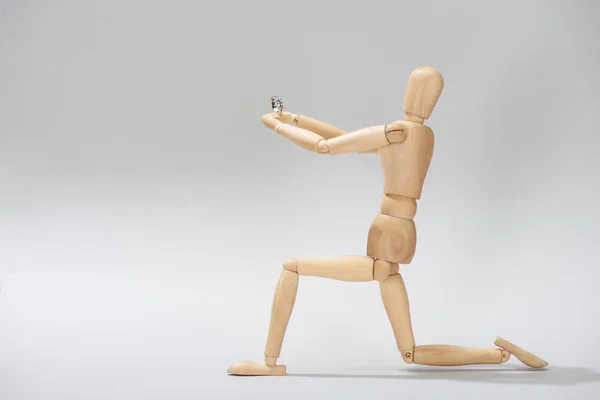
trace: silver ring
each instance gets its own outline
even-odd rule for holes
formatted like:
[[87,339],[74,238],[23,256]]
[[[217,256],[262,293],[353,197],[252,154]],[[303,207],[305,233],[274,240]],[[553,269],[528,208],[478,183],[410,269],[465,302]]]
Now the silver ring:
[[271,107],[276,114],[279,115],[283,112],[284,106],[283,102],[279,96],[275,95],[270,98],[270,101]]

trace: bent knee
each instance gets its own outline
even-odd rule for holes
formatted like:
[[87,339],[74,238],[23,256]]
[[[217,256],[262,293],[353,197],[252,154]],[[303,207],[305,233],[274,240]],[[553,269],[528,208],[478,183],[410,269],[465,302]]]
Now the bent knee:
[[412,364],[414,363],[414,352],[415,348],[413,347],[412,349],[406,350],[400,350],[401,355],[403,360],[407,363]]
[[374,260],[373,273],[374,280],[381,282],[385,280],[389,277],[393,275],[398,274],[399,270],[399,266],[397,263],[393,263],[381,260]]
[[283,269],[286,270],[298,273],[297,268],[297,260],[295,259],[288,259],[290,260],[286,260],[283,264]]

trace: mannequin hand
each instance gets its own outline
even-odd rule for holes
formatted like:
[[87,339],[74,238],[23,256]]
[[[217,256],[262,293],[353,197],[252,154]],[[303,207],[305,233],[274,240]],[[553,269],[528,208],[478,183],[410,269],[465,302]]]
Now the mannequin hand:
[[270,114],[265,114],[261,116],[261,122],[267,127],[271,129],[275,130],[276,126],[283,122],[276,117],[281,117],[274,113],[268,113]]
[[266,114],[261,117],[261,121],[262,121],[264,125],[274,130],[278,123],[292,123],[295,117],[297,118],[298,116],[289,112],[285,111],[280,114],[272,113]]
[[293,114],[289,112],[285,111],[284,111],[280,114],[272,113],[274,118],[280,121],[280,122],[289,123],[293,121]]

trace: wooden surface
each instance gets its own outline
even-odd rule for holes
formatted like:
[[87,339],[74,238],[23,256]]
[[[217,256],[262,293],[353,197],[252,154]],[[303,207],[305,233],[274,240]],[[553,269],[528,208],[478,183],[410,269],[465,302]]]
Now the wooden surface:
[[[366,152],[376,150],[380,147],[390,144],[385,132],[385,125],[364,128],[348,133],[343,133],[334,127],[324,128],[325,124],[319,126],[324,130],[327,136],[332,136],[339,133],[340,135],[327,139],[313,131],[285,123],[295,115],[287,112],[280,115],[270,113],[262,116],[261,120],[263,124],[303,148],[310,151],[320,153],[326,153],[332,155],[356,152]],[[311,120],[312,125],[319,123],[321,121]],[[301,125],[302,118],[297,122]]]
[[511,353],[522,362],[526,365],[533,368],[542,368],[547,367],[548,363],[542,359],[527,351],[499,337],[495,340],[494,344],[499,347],[506,350]]
[[421,197],[422,189],[431,160],[433,154],[434,142],[434,135],[432,131],[429,127],[412,122],[402,121],[406,131],[406,137],[403,142],[391,144],[380,148],[378,152],[383,170],[384,176],[384,194],[390,194],[401,195],[417,199]]
[[416,199],[420,198],[433,153],[434,143],[434,132],[422,123],[430,116],[442,91],[444,82],[441,73],[430,67],[420,67],[411,72],[404,101],[405,120],[361,129],[348,133],[332,125],[304,116],[287,112],[267,114],[260,118],[264,124],[301,147],[314,152],[332,154],[376,151],[379,155],[384,175],[384,195],[379,214],[375,218],[368,233],[367,256],[316,257],[291,259],[285,262],[273,301],[270,326],[265,353],[265,364],[259,364],[248,361],[232,365],[227,372],[239,375],[285,375],[285,367],[276,364],[296,297],[299,275],[321,277],[345,281],[359,282],[375,280],[379,281],[382,300],[393,330],[398,350],[405,362],[436,366],[453,366],[473,364],[498,364],[508,361],[511,353],[528,366],[536,368],[546,367],[547,362],[499,337],[495,343],[500,349],[481,349],[447,345],[424,345],[415,347],[408,298],[403,279],[398,273],[400,264],[411,263],[416,247],[416,229],[413,221],[417,208]]
[[381,282],[380,283],[380,290],[384,306],[392,327],[396,341],[397,347],[405,361],[412,362],[412,352],[415,345],[410,314],[410,310],[407,293],[403,279],[398,273]]
[[251,376],[282,376],[286,375],[286,367],[283,365],[273,365],[271,366],[250,361],[244,361],[231,365],[226,372],[232,375]]
[[386,215],[378,214],[371,225],[368,235],[367,246],[367,255],[374,258],[402,264],[409,264],[411,261],[415,252],[416,244],[416,230],[414,222],[411,220],[393,217]]
[[399,265],[396,263],[392,263],[382,260],[375,260],[373,268],[373,276],[374,280],[381,282],[382,281],[393,275],[398,274],[399,270]]
[[416,214],[417,208],[416,199],[399,195],[388,194],[384,196],[381,205],[380,212],[385,215],[393,217],[412,220]]
[[421,119],[428,119],[430,116],[436,104],[443,89],[444,83],[441,73],[433,68],[427,66],[423,66],[415,69],[410,75],[405,94],[404,103],[404,109],[408,119],[412,116]]
[[374,276],[373,268],[374,262],[373,258],[365,256],[338,256],[334,257],[322,257],[300,258],[296,258],[297,271],[299,275],[321,277],[344,281],[357,282],[361,282],[372,281]]
[[406,138],[407,134],[407,130],[404,123],[406,121],[395,121],[385,126],[385,131],[386,137],[389,143],[399,143],[403,142]]
[[261,121],[266,127],[270,129],[275,130],[276,126],[282,123],[281,118],[281,117],[274,113],[270,113],[261,116]]
[[280,123],[275,129],[277,133],[285,137],[293,142],[299,146],[303,148],[314,152],[318,152],[318,143],[324,140],[323,138],[311,131],[282,123]]
[[476,364],[500,364],[502,361],[502,351],[499,349],[486,349],[470,348],[448,345],[424,345],[422,346],[416,346],[414,350],[414,363],[417,364],[437,366],[454,366]]
[[284,337],[293,308],[295,302],[298,286],[299,278],[299,274],[284,269],[282,272],[276,288],[272,305],[270,326],[265,351],[265,357],[279,358],[280,353]]
[[388,141],[385,134],[385,127],[382,125],[364,128],[363,128],[326,141],[326,145],[328,149],[328,153],[332,155],[354,152],[362,152],[372,150],[388,144]]
[[507,362],[510,358],[511,357],[511,353],[503,349],[501,349],[502,357],[502,363],[503,363]]
[[423,124],[425,119],[421,117],[414,115],[408,112],[405,112],[405,120],[411,122],[420,123],[418,124]]
[[283,267],[284,269],[290,271],[298,273],[297,272],[297,263],[296,259],[288,259],[283,263]]
[[304,115],[300,115],[298,118],[298,122],[296,125],[301,128],[309,130],[319,135],[325,139],[329,139],[337,137],[347,133],[343,130],[327,123],[308,117]]

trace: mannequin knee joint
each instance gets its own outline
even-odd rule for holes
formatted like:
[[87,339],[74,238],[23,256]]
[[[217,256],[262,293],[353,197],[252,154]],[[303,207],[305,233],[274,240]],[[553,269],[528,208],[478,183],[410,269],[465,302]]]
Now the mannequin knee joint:
[[375,260],[373,268],[373,274],[374,280],[381,282],[388,278],[389,276],[397,274],[399,270],[399,265],[395,263],[391,263],[386,261],[380,260]]
[[294,259],[288,259],[290,260],[286,260],[283,264],[283,269],[297,273],[297,261]]
[[400,352],[403,359],[406,363],[413,364],[414,362],[414,348],[406,350],[401,350]]

